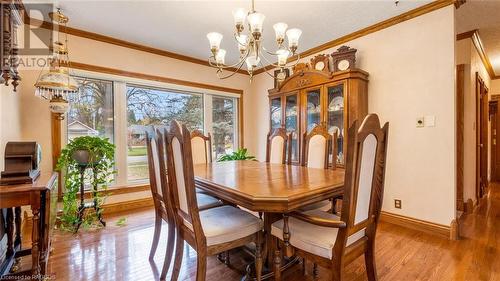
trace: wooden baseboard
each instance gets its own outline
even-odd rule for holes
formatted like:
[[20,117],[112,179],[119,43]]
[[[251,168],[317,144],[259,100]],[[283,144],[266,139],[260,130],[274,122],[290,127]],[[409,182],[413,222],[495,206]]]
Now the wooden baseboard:
[[141,208],[152,207],[154,206],[154,203],[152,197],[147,197],[149,198],[144,198],[122,202],[112,203],[108,204],[104,204],[103,209],[103,214],[106,214],[105,215],[124,211],[128,211]]
[[[450,240],[452,229],[452,227],[425,221],[409,217],[404,216],[382,211],[380,216],[380,220],[387,223],[390,223],[404,227],[420,231],[427,233],[434,234],[445,238]],[[455,226],[456,232],[458,234],[458,226]]]

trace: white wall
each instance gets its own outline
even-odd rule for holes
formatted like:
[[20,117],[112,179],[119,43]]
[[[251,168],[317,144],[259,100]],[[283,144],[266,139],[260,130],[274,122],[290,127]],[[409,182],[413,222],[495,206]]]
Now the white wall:
[[3,83],[0,87],[0,171],[4,171],[4,158],[5,146],[8,141],[18,141],[22,140],[21,136],[20,109],[20,97],[19,93],[13,92],[12,86],[6,86],[5,87]]
[[[370,73],[368,94],[369,98],[369,112],[378,113],[382,122],[390,122],[387,166],[383,210],[448,226],[455,217],[455,138],[455,60],[454,7],[452,5],[354,40],[344,44],[357,49],[357,66]],[[261,160],[265,157],[265,136],[269,129],[269,107],[266,89],[273,88],[273,81],[265,74],[259,74],[254,80],[252,87],[254,124],[247,126],[255,129],[255,137],[252,144],[247,143]],[[436,116],[436,127],[415,128],[416,117],[432,115]],[[394,209],[394,199],[402,199],[403,209]],[[331,54],[338,46],[320,53]],[[309,61],[309,56],[302,61]]]
[[494,95],[500,95],[500,79],[494,79],[496,80],[492,80],[490,86],[490,93]]

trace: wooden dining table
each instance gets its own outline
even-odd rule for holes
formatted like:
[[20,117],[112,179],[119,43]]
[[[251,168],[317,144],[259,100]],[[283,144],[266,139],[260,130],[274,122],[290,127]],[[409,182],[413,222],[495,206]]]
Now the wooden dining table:
[[268,248],[272,245],[271,228],[272,223],[282,218],[282,214],[291,212],[310,204],[342,195],[344,182],[344,169],[318,169],[292,165],[276,164],[254,161],[228,161],[194,165],[195,186],[231,204],[237,205],[246,209],[263,214],[265,238],[264,253],[268,261],[272,261],[272,251]]

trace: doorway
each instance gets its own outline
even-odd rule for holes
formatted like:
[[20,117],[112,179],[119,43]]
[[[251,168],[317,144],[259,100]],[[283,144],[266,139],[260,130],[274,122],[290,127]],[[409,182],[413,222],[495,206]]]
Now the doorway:
[[486,193],[488,185],[488,118],[488,89],[485,84],[483,79],[480,76],[478,72],[476,72],[476,122],[477,126],[476,135],[476,145],[477,143],[476,152],[476,201],[483,197]]
[[498,111],[498,102],[500,99],[500,95],[492,95],[489,104],[489,116],[491,123],[491,136],[490,140],[491,146],[491,181],[500,182],[500,149],[497,148],[497,136],[500,131],[500,123]]

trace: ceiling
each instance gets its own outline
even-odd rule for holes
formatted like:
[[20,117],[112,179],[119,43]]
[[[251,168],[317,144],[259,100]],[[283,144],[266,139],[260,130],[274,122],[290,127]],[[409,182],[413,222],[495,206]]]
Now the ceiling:
[[456,17],[456,24],[457,32],[461,33],[477,29],[479,30],[479,34],[485,50],[496,76],[500,75],[500,5],[500,1],[496,0],[469,0],[457,10]]
[[[53,2],[55,6],[61,7],[70,19],[68,26],[164,50],[205,60],[210,54],[206,33],[216,31],[224,35],[221,46],[227,50],[226,64],[235,63],[238,57],[237,46],[233,38],[233,25],[232,10],[239,7],[250,8],[250,1],[227,0],[223,1],[116,1],[79,1],[62,0]],[[401,0],[397,6],[393,0],[366,1],[353,0],[345,1],[287,1],[283,0],[267,1],[256,0],[256,10],[266,15],[264,26],[264,46],[271,51],[275,49],[273,24],[277,22],[285,22],[291,27],[297,27],[303,30],[298,52],[301,52],[321,44],[424,5],[432,1]],[[36,13],[32,13],[31,17],[40,18]],[[24,2],[32,3],[38,0]]]

